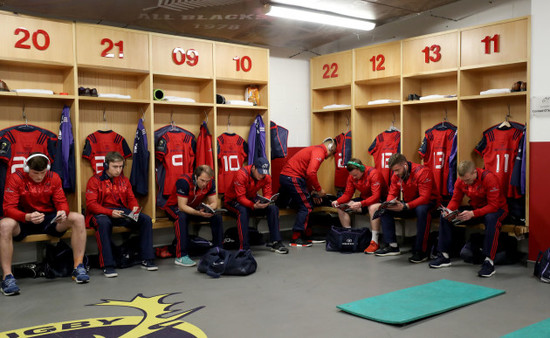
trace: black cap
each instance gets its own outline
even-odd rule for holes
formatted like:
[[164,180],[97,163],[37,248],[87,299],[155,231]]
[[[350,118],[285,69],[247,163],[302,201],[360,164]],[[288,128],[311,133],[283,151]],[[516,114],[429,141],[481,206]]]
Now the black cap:
[[269,174],[269,168],[270,166],[268,161],[266,158],[260,157],[255,160],[254,163],[255,168],[257,169],[260,174]]

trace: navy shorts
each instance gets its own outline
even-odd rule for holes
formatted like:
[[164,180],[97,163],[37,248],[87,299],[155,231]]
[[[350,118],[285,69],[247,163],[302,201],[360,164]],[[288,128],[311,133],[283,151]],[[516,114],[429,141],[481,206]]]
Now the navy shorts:
[[66,231],[60,232],[57,231],[56,228],[57,223],[50,223],[55,218],[57,213],[46,213],[43,222],[39,224],[35,224],[31,222],[19,222],[20,229],[20,233],[16,236],[12,237],[14,241],[20,241],[29,235],[34,234],[47,234],[56,237],[62,237]]

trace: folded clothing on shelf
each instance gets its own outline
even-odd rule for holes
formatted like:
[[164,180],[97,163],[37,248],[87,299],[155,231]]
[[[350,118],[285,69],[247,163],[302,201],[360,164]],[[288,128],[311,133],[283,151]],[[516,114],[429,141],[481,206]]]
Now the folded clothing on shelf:
[[430,100],[446,98],[452,98],[458,96],[455,94],[450,94],[446,95],[438,94],[434,94],[432,95],[428,95],[419,97],[419,100]]
[[485,91],[481,91],[480,94],[481,95],[488,95],[495,94],[510,93],[511,91],[511,89],[507,88],[500,88],[496,89],[490,89]]
[[231,105],[238,105],[249,106],[253,106],[253,102],[250,102],[242,100],[226,100],[226,102],[224,103]]
[[324,106],[323,109],[340,108],[348,108],[352,106],[348,104],[332,104],[330,105]]
[[186,102],[193,103],[197,101],[193,100],[195,99],[182,97],[172,96],[164,96],[163,101],[178,102]]
[[127,99],[131,99],[131,96],[129,95],[116,94],[110,93],[100,93],[99,92],[98,97],[109,98],[114,98]]
[[376,100],[368,101],[368,103],[366,104],[371,105],[383,104],[390,103],[396,103],[400,102],[400,100],[384,99],[380,99]]
[[40,94],[52,95],[55,93],[51,90],[39,89],[14,89],[11,91],[18,93],[23,93]]

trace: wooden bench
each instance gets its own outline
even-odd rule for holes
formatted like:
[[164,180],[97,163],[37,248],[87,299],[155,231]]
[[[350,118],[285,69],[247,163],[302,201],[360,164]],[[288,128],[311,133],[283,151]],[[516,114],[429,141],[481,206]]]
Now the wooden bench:
[[[28,243],[46,241],[50,242],[55,243],[64,238],[71,238],[71,230],[69,229],[63,236],[59,238],[45,234],[36,234],[30,235],[24,238],[20,243]],[[153,230],[158,229],[169,228],[173,227],[173,222],[168,219],[161,218],[153,223]],[[113,234],[130,232],[131,230],[125,227],[121,226],[113,227]],[[86,229],[87,236],[95,236],[95,229]]]

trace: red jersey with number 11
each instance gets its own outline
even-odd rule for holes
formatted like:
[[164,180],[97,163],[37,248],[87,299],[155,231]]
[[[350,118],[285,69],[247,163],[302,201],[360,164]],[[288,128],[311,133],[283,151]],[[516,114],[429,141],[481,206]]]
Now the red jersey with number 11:
[[524,125],[514,122],[510,122],[511,126],[501,128],[498,124],[484,131],[482,139],[475,148],[475,151],[479,153],[483,158],[486,169],[494,173],[497,177],[501,185],[502,190],[505,197],[518,198],[522,196],[517,188],[509,184],[515,158],[518,152],[519,145],[523,135]]

